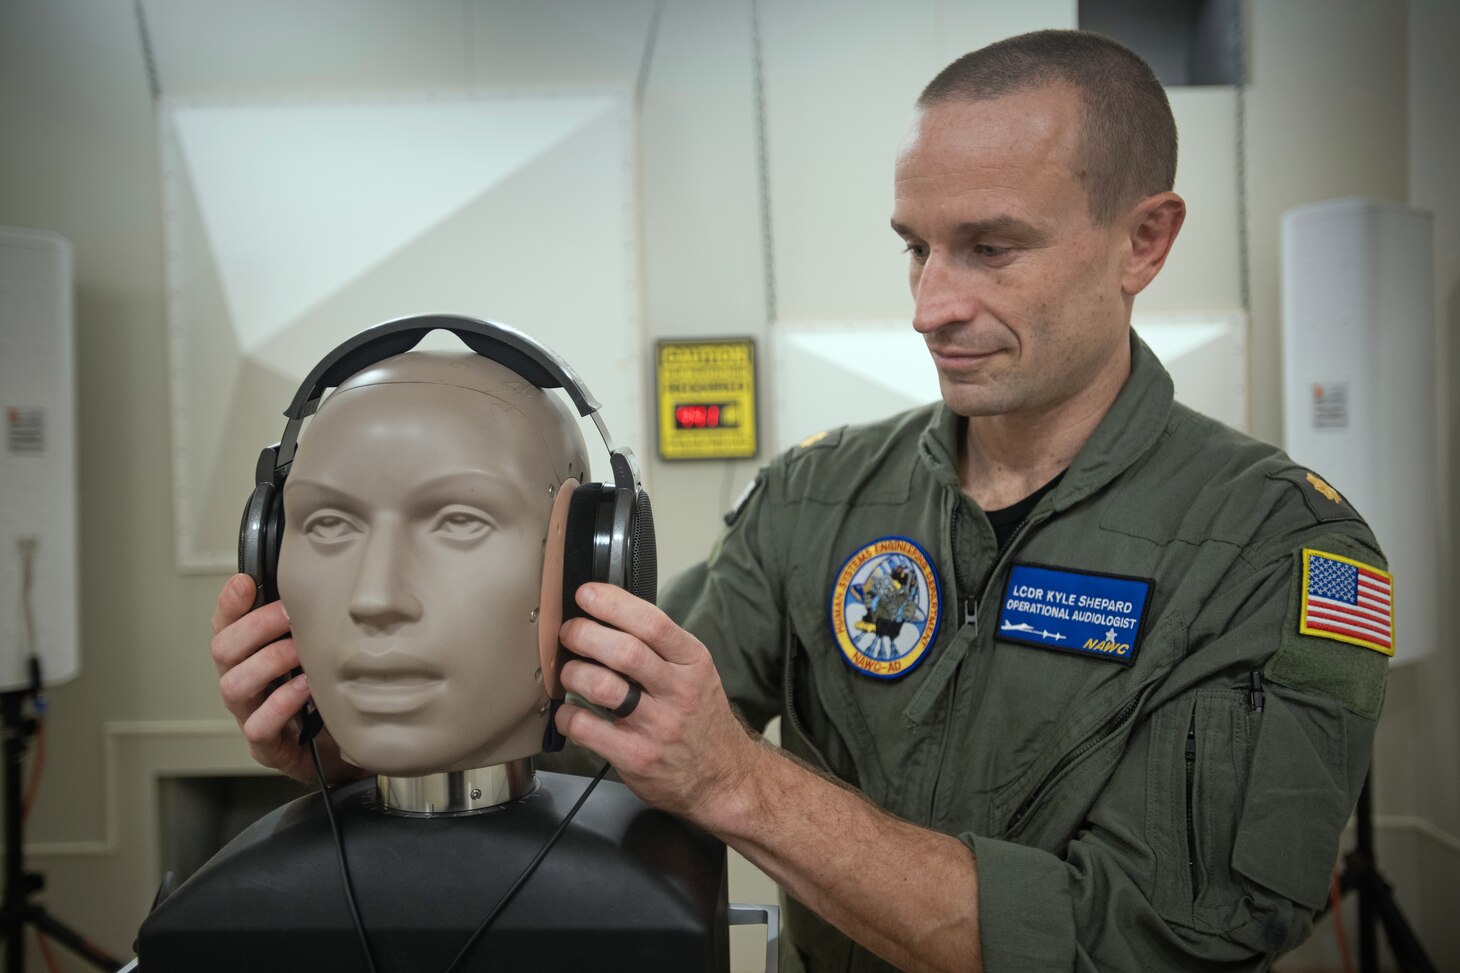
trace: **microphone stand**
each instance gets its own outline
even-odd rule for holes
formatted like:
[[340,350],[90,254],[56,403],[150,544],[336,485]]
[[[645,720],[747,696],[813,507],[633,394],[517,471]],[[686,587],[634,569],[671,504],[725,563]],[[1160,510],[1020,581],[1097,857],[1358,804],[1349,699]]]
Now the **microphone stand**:
[[1358,937],[1361,973],[1376,973],[1380,972],[1377,926],[1381,921],[1400,973],[1436,973],[1436,968],[1403,915],[1394,897],[1392,887],[1379,869],[1373,841],[1373,822],[1371,789],[1372,770],[1361,790],[1356,812],[1356,847],[1345,856],[1340,883],[1341,895],[1357,889],[1359,922]]
[[65,946],[90,964],[109,973],[120,969],[122,963],[49,914],[43,906],[30,901],[31,896],[43,889],[45,882],[41,873],[26,871],[24,860],[22,770],[26,752],[38,726],[37,718],[24,714],[27,700],[40,699],[40,674],[38,662],[32,657],[30,688],[0,692],[0,717],[3,721],[5,847],[5,877],[3,906],[0,910],[0,937],[5,940],[5,973],[24,973],[25,961],[23,932],[28,925]]

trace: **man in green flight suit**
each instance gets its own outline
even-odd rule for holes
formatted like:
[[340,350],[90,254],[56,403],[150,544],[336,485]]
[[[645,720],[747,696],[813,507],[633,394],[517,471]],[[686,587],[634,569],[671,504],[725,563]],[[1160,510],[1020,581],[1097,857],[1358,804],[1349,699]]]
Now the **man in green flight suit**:
[[[1277,452],[1173,402],[1171,379],[1129,326],[1133,300],[1160,270],[1186,215],[1175,193],[1176,129],[1160,82],[1136,55],[1094,34],[1050,30],[1006,40],[954,61],[923,92],[897,163],[893,229],[907,243],[915,319],[939,370],[943,402],[875,425],[814,436],[764,469],[709,558],[668,587],[658,609],[612,587],[585,585],[578,600],[593,617],[564,625],[562,642],[608,668],[570,662],[560,675],[565,687],[611,710],[641,686],[637,708],[613,722],[566,704],[557,721],[567,738],[604,756],[639,797],[701,825],[761,866],[790,896],[784,956],[793,969],[850,971],[1263,969],[1306,935],[1324,902],[1341,832],[1364,778],[1392,645],[1392,584],[1372,533],[1336,491]],[[300,679],[264,698],[264,687],[294,664],[285,650],[254,654],[288,627],[276,605],[244,618],[253,591],[237,578],[221,594],[213,647],[226,700],[262,763],[309,776],[284,724],[308,696]],[[753,730],[780,714],[785,751],[766,745]]]

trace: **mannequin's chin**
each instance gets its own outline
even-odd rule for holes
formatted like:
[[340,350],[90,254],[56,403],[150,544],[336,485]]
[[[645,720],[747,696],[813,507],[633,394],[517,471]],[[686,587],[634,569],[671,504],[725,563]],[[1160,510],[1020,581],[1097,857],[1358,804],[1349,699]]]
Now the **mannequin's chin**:
[[428,740],[400,727],[380,727],[355,735],[355,739],[345,740],[336,734],[343,759],[375,775],[393,777],[419,777],[434,774],[471,770],[533,756],[541,751],[548,713],[535,713],[509,727],[499,729],[487,742],[463,754],[459,736],[451,735],[444,741]]

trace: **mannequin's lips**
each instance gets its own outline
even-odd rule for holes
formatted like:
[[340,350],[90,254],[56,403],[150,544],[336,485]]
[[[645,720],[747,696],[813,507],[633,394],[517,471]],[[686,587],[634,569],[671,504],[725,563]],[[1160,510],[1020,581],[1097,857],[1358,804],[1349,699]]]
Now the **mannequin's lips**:
[[361,712],[385,714],[409,712],[424,705],[446,682],[441,671],[414,657],[397,651],[378,655],[361,654],[347,660],[340,666],[339,689],[352,706]]
[[393,675],[370,675],[341,680],[338,690],[356,710],[366,713],[383,714],[396,714],[405,713],[421,708],[445,685],[443,678],[425,676],[419,673],[402,673]]

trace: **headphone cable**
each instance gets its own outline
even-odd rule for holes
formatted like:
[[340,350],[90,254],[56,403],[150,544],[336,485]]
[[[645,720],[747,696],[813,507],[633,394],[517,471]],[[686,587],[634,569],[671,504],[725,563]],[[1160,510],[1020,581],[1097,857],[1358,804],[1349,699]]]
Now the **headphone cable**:
[[528,863],[463,946],[444,973],[454,973],[473,947],[505,908],[563,834],[586,800],[610,769],[610,765],[605,762],[583,791],[577,801],[532,860]]
[[[468,954],[534,872],[564,833],[589,796],[603,779],[611,766],[606,761],[600,768],[552,834],[499,899],[447,967],[444,973],[455,973]],[[315,739],[310,738],[308,743],[334,841],[349,911],[370,973],[378,973],[356,900],[341,833],[334,812]]]
[[333,838],[347,903],[366,963],[367,969],[372,973],[378,973],[354,894],[353,885],[345,853],[344,845],[335,815],[316,740],[312,736],[308,742]]

